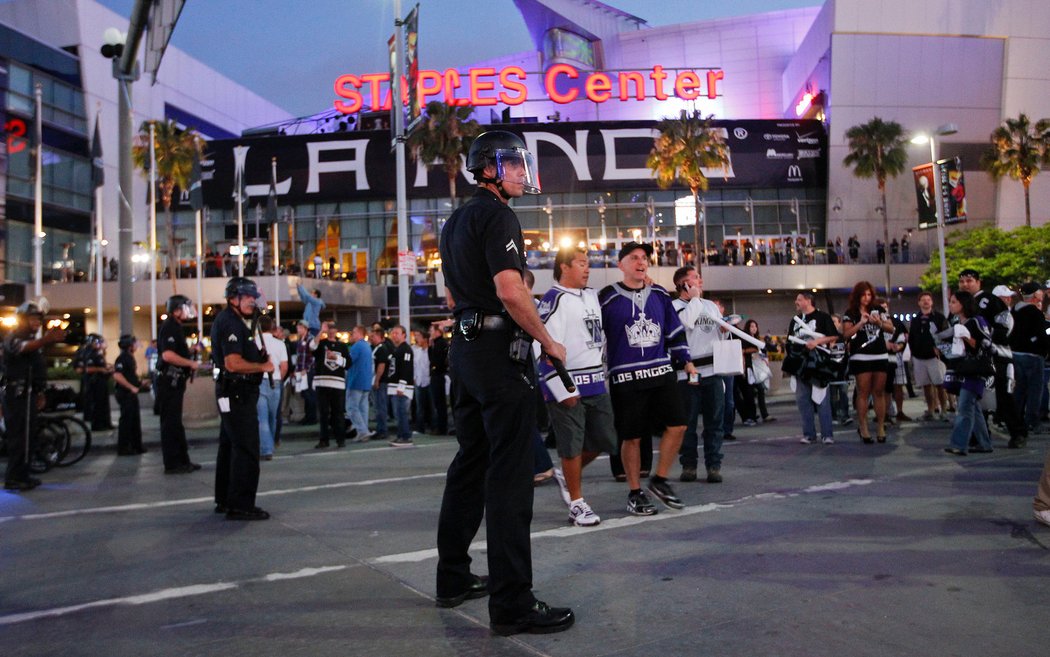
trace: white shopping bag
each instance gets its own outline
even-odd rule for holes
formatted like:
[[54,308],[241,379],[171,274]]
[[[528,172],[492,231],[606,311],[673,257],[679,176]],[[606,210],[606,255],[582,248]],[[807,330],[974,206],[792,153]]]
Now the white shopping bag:
[[715,375],[743,375],[744,369],[742,346],[742,342],[738,340],[723,340],[714,342],[713,357],[713,370]]

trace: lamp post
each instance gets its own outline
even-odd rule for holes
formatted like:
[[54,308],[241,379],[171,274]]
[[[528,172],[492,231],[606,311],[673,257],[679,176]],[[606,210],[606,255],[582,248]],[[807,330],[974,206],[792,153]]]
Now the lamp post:
[[[949,313],[948,308],[949,294],[948,290],[945,247],[944,223],[941,209],[939,177],[934,170],[934,193],[941,282],[942,301],[943,313],[947,317]],[[958,126],[952,122],[940,126],[930,135],[923,133],[916,133],[911,139],[912,144],[923,144],[928,142],[930,146],[931,166],[935,171],[937,162],[936,143],[936,137],[954,134],[958,132]]]
[[398,296],[399,322],[406,330],[410,329],[409,286],[409,276],[401,270],[400,255],[406,252],[408,247],[407,212],[407,193],[405,175],[405,165],[406,161],[404,108],[402,102],[401,73],[403,69],[403,23],[401,13],[401,0],[394,0],[395,32],[394,56],[391,80],[392,99],[391,104],[394,117],[397,212]]

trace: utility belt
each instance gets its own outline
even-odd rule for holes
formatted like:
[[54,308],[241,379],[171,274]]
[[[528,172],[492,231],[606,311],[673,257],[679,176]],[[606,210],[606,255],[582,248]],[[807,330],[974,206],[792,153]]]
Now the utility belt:
[[260,385],[263,379],[263,373],[243,374],[236,374],[217,369],[216,380],[218,393],[220,397],[228,397],[237,398],[249,392],[257,393]]
[[480,310],[466,310],[458,316],[454,329],[468,342],[475,340],[484,332],[499,332],[507,334],[510,338],[510,342],[508,356],[513,362],[524,365],[532,361],[532,346],[533,338],[509,318],[501,314],[487,314]]
[[185,368],[170,366],[162,370],[158,370],[158,376],[163,377],[168,379],[173,387],[177,387],[181,382],[187,380],[189,377],[189,371]]

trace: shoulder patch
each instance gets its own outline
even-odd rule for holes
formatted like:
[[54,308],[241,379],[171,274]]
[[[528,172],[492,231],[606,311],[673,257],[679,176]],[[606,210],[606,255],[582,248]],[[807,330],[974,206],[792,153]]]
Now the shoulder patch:
[[235,334],[231,334],[228,338],[228,342],[238,342],[237,337]]

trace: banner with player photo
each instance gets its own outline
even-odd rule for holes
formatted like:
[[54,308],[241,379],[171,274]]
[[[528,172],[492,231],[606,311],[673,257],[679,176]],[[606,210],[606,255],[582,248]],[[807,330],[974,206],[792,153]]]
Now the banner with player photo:
[[945,159],[937,161],[937,174],[939,178],[940,190],[941,214],[945,225],[966,222],[967,216],[964,177],[961,159],[957,157],[950,159]]

